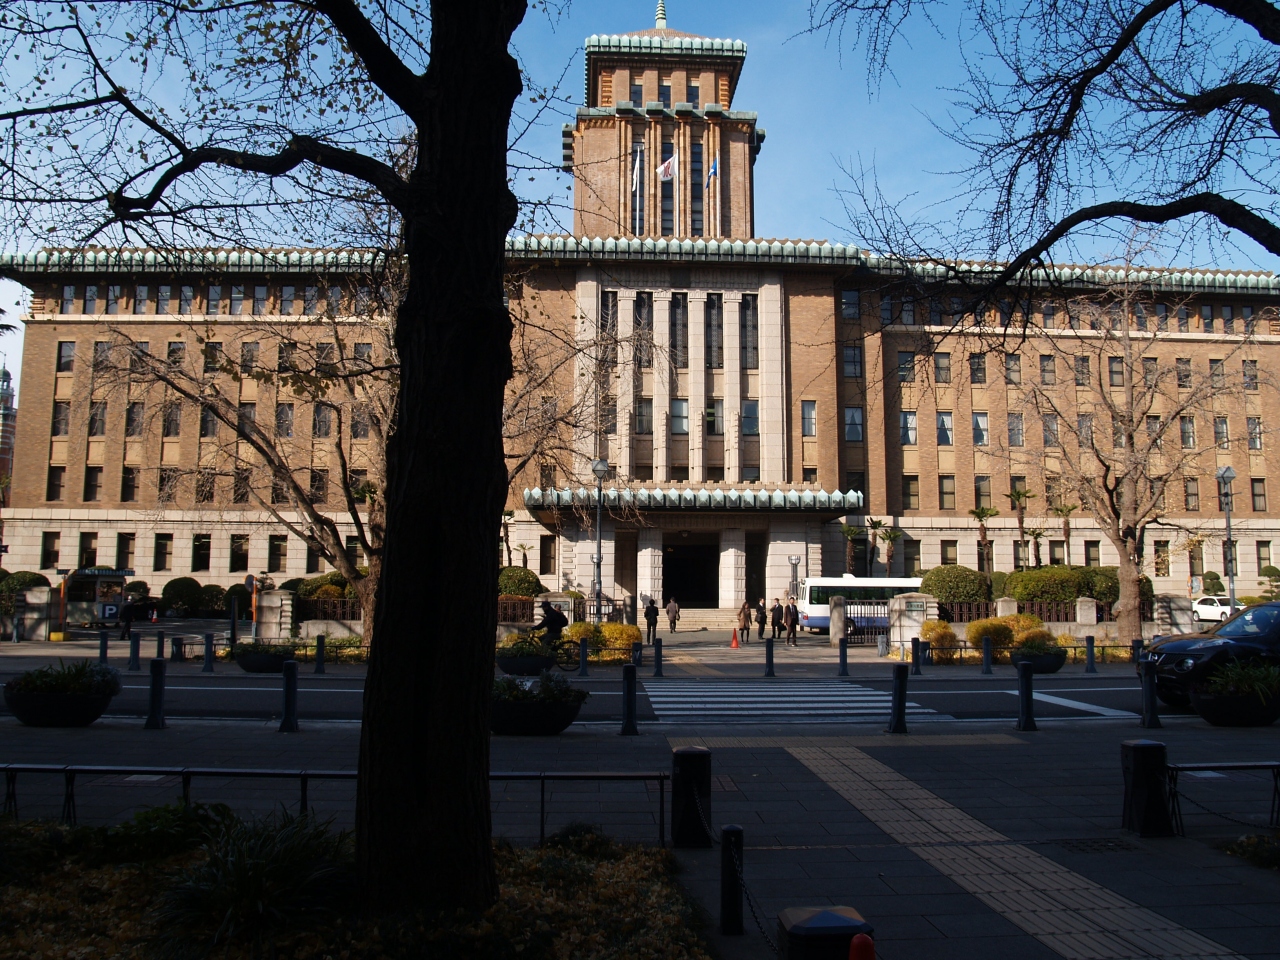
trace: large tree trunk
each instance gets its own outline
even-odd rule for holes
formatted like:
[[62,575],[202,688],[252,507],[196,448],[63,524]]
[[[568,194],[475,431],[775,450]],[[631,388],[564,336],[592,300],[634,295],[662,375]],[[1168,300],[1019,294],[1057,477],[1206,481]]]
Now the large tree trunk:
[[1133,640],[1142,636],[1142,629],[1140,603],[1140,587],[1141,569],[1136,559],[1135,544],[1130,540],[1123,545],[1119,552],[1120,558],[1117,572],[1119,584],[1119,598],[1116,608],[1116,621],[1120,640],[1127,644]]
[[498,551],[494,549],[507,491],[501,434],[502,394],[511,369],[511,326],[503,300],[504,239],[518,211],[507,185],[506,150],[510,109],[521,88],[519,69],[508,51],[509,39],[525,14],[525,0],[436,0],[432,4],[432,54],[423,101],[430,117],[419,129],[413,208],[404,219],[409,282],[396,327],[401,370],[397,429],[388,446],[387,537],[375,618],[377,643],[372,650],[365,692],[357,808],[358,862],[365,902],[377,911],[409,907],[482,909],[497,897],[491,846],[488,713],[493,673]]

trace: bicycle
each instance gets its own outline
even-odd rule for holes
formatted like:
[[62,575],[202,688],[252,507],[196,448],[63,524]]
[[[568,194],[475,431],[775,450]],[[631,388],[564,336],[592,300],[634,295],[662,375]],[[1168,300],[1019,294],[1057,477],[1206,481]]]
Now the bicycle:
[[564,640],[554,646],[552,654],[558,667],[563,671],[577,670],[580,666],[580,650],[579,643],[571,640]]

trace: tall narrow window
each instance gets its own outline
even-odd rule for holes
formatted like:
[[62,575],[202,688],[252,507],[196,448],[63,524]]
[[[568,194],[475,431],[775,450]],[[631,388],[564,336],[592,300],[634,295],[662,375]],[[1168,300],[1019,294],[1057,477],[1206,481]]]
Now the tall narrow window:
[[722,399],[708,399],[706,414],[706,426],[707,434],[713,436],[722,436],[724,432],[724,404]]
[[1020,447],[1024,446],[1024,426],[1023,415],[1020,413],[1010,413],[1007,420],[1008,432],[1008,443],[1010,447]]
[[975,446],[986,446],[990,444],[989,423],[989,415],[985,412],[974,412],[972,415],[972,422],[973,442]]
[[956,479],[954,475],[939,475],[939,508],[945,510],[954,510],[956,506]]
[[217,437],[218,429],[218,421],[213,408],[206,406],[201,406],[200,412],[199,435],[201,439],[213,439]]
[[66,315],[75,313],[75,303],[76,289],[75,285],[64,285],[62,289],[62,296],[60,306],[60,313]]
[[210,341],[203,344],[203,373],[215,373],[221,370],[224,359],[224,348],[222,343]]
[[1165,333],[1169,332],[1168,316],[1168,304],[1159,303],[1155,304],[1156,324],[1156,331],[1160,333]]
[[105,436],[106,430],[107,408],[106,401],[95,401],[90,403],[88,426],[88,436],[93,437],[100,437]]
[[1042,420],[1043,446],[1047,448],[1052,448],[1060,446],[1059,422],[1057,414],[1045,414]]
[[632,233],[636,236],[644,235],[646,229],[646,219],[645,200],[647,185],[647,174],[645,154],[645,145],[643,140],[635,140],[632,145],[631,165],[632,171],[632,187],[631,191],[632,205]]
[[914,382],[915,378],[915,364],[916,356],[914,352],[910,351],[897,351],[897,378],[899,382]]
[[1170,576],[1170,541],[1166,540],[1158,540],[1154,542],[1155,551],[1154,560],[1154,572],[1155,576]]
[[1210,383],[1215,389],[1219,389],[1225,386],[1226,381],[1224,360],[1220,359],[1209,359]]
[[175,501],[177,496],[180,473],[177,468],[161,467],[158,472],[157,501],[163,503],[171,503]]
[[139,468],[126,466],[122,468],[120,501],[125,502],[136,502],[138,491]]
[[241,343],[240,352],[240,370],[242,374],[250,375],[257,371],[260,352],[260,344],[256,342]]
[[303,314],[309,316],[317,315],[319,311],[319,285],[304,285],[303,308]]
[[950,383],[952,375],[951,370],[951,354],[948,352],[936,352],[934,355],[934,379],[936,383]]
[[1074,371],[1075,375],[1075,385],[1078,387],[1088,387],[1090,380],[1090,358],[1084,355],[1075,357]]
[[135,295],[132,313],[136,315],[146,315],[150,291],[148,285],[137,285],[135,289]]
[[1259,389],[1258,366],[1258,360],[1242,360],[1244,390],[1251,392],[1255,392]]
[[136,534],[132,533],[118,533],[116,539],[116,546],[115,569],[120,570],[132,570],[134,566]]
[[58,566],[60,559],[60,532],[43,532],[41,544],[41,559],[40,563],[41,569],[53,569]]
[[1213,421],[1214,435],[1214,441],[1220,450],[1230,450],[1229,422],[1227,417],[1214,417]]
[[847,379],[859,379],[863,377],[863,349],[861,345],[847,345],[842,348],[842,362],[843,376]]
[[689,400],[682,398],[672,398],[670,410],[671,430],[672,435],[687,435],[689,431]]
[[1005,383],[1012,385],[1021,384],[1021,358],[1018,354],[1006,353],[1005,358]]
[[1266,512],[1267,508],[1265,478],[1251,478],[1250,483],[1252,506],[1253,512]]
[[688,295],[683,293],[672,294],[670,305],[670,349],[672,366],[677,369],[688,369],[689,328],[688,323]]
[[651,368],[653,363],[653,301],[651,292],[637,292],[634,305],[635,353],[637,367],[644,369]]
[[313,438],[329,438],[332,434],[334,408],[324,403],[316,403],[313,408]]
[[759,436],[759,400],[743,400],[742,407],[742,435],[747,436]]
[[245,534],[233,534],[230,538],[229,563],[229,572],[246,572],[249,568],[249,536]]
[[296,287],[293,285],[283,285],[281,289],[279,309],[279,314],[283,316],[289,316],[293,315],[295,311],[296,293]]
[[864,441],[864,411],[862,407],[849,406],[844,408],[845,441],[860,443]]
[[214,501],[216,485],[216,474],[214,470],[202,468],[196,473],[195,486],[195,499],[197,503],[210,503]]
[[310,472],[308,496],[311,503],[324,503],[328,501],[329,478],[328,469],[312,469]]
[[102,484],[103,468],[99,466],[88,466],[85,470],[84,478],[83,497],[83,502],[95,502],[100,499]]
[[98,300],[97,296],[98,288],[95,284],[86,285],[83,314],[92,315],[98,313]]
[[[690,146],[691,156],[690,199],[691,225],[690,234],[695,237],[702,236],[704,232],[704,216],[703,145],[701,141],[695,141]],[[696,93],[697,87],[689,87]]]
[[920,509],[919,475],[903,475],[902,480],[902,509],[907,510],[916,510]]
[[1227,334],[1235,334],[1234,315],[1232,306],[1224,304],[1221,308],[1221,314],[1223,327],[1223,331]]
[[1121,357],[1108,357],[1108,364],[1109,386],[1118,388],[1125,386],[1124,365],[1124,359]]
[[126,406],[125,421],[125,437],[138,437],[142,436],[145,409],[143,401],[132,401]]
[[992,505],[992,499],[991,480],[990,476],[978,475],[974,476],[975,504],[975,508],[990,508]]
[[1039,359],[1040,377],[1041,384],[1046,385],[1052,385],[1056,384],[1056,364],[1054,355],[1040,355]]
[[855,320],[860,319],[860,289],[843,289],[840,293],[840,304],[841,318],[845,320]]
[[193,311],[194,299],[194,287],[190,285],[180,285],[179,306],[179,315],[191,315]]
[[239,436],[243,438],[249,436],[252,427],[256,422],[256,403],[250,402],[243,402],[238,405],[237,414],[237,431]]
[[936,416],[936,441],[938,446],[954,446],[954,420],[953,413],[949,411],[937,411]]
[[192,541],[191,572],[200,572],[209,571],[211,566],[211,545],[212,538],[210,534],[193,534]]
[[284,573],[287,568],[287,546],[288,540],[287,535],[270,535],[268,542],[268,573]]
[[817,435],[816,422],[816,401],[801,401],[801,414],[802,436],[813,437]]
[[[635,409],[635,434],[640,435],[651,435],[654,431],[652,398],[637,398]],[[544,484],[544,489],[554,487],[554,478],[550,484]]]
[[1248,449],[1252,451],[1261,451],[1263,448],[1263,431],[1260,417],[1246,417],[1247,444]]
[[1211,305],[1202,305],[1200,309],[1201,318],[1203,329],[1205,333],[1214,333],[1214,323],[1213,310]]
[[969,355],[970,375],[970,381],[974,384],[985,384],[987,375],[986,370],[986,353],[973,353]]
[[237,316],[244,313],[245,287],[242,283],[230,286],[230,315]]
[[1079,444],[1083,447],[1088,447],[1092,445],[1093,441],[1093,414],[1081,414],[1077,416],[1077,427],[1076,431]]
[[1183,484],[1184,488],[1184,510],[1188,512],[1198,512],[1200,508],[1198,478],[1184,478]]
[[164,438],[176,438],[181,436],[181,418],[182,411],[181,404],[175,400],[165,404],[162,422],[162,434]]
[[70,401],[55,401],[53,405],[53,413],[51,427],[51,436],[56,437],[64,437],[69,435],[70,407]]
[[258,316],[265,315],[267,311],[267,285],[255,285],[253,293],[253,315]]
[[617,363],[618,309],[618,292],[611,290],[606,290],[601,292],[601,302],[598,335],[599,340],[598,353],[602,367],[613,368]]
[[[675,182],[674,176],[664,177],[661,181],[661,228],[663,236],[674,236],[675,232],[674,190]],[[664,140],[661,145],[661,157],[664,164],[674,156],[674,145],[672,141]]]
[[918,429],[917,412],[913,410],[902,410],[900,414],[900,443],[904,446],[915,446],[918,441]]
[[1149,388],[1157,386],[1159,377],[1158,359],[1150,357],[1144,357],[1142,360],[1143,380],[1144,386]]
[[118,284],[112,284],[107,286],[107,314],[114,315],[120,313],[120,304],[123,297],[123,286]]
[[74,369],[75,343],[72,341],[60,341],[57,345],[56,368],[56,373],[72,373]]
[[705,341],[706,367],[713,369],[721,369],[724,365],[723,343],[724,337],[722,299],[721,294],[709,294],[705,304]]

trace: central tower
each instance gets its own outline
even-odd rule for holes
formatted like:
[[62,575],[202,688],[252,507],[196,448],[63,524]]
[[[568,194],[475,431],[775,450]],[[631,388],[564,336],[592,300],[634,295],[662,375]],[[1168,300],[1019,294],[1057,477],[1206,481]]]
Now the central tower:
[[564,125],[563,170],[574,173],[574,231],[576,236],[593,236],[750,238],[754,236],[753,164],[766,132],[756,126],[757,114],[732,110],[733,98],[747,51],[743,41],[704,38],[667,28],[664,2],[659,1],[654,28],[622,35],[592,36],[586,40],[586,106],[578,110],[576,125]]

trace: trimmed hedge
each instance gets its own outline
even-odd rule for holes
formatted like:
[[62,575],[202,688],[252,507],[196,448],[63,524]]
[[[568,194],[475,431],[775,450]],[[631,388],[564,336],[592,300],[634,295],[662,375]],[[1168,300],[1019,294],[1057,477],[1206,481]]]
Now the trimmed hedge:
[[322,587],[331,586],[337,587],[339,591],[337,598],[343,597],[348,586],[346,578],[338,571],[331,572],[304,580],[297,588],[297,595],[301,598],[315,598]]
[[226,592],[225,588],[217,584],[206,584],[201,589],[201,599],[199,609],[206,611],[214,611],[224,609]]
[[934,662],[938,664],[950,664],[956,662],[959,652],[960,641],[949,623],[938,620],[929,620],[923,624],[921,630],[921,640],[929,642]]
[[541,594],[547,592],[536,574],[526,567],[504,567],[500,572],[498,579],[498,592],[502,594],[515,595],[525,597],[536,597]]
[[1000,571],[996,571],[991,574],[991,599],[998,599],[1007,596],[1006,584],[1009,573]]
[[640,628],[635,625],[616,623],[603,623],[600,630],[601,636],[609,646],[620,646],[629,649],[633,643],[642,642],[642,634]]
[[1080,579],[1073,569],[1061,566],[1051,566],[1042,568],[1015,572],[1009,575],[1005,585],[1006,591],[1010,597],[1023,602],[1063,602],[1074,601],[1080,594]]
[[193,577],[180,577],[168,581],[162,589],[161,598],[162,615],[171,609],[181,614],[202,610],[202,585]]
[[1012,645],[1014,638],[1014,631],[1011,625],[1007,622],[1008,618],[991,618],[968,622],[966,629],[966,641],[975,648],[981,649],[983,636],[990,636],[994,648],[1005,647]]
[[45,586],[51,586],[50,581],[42,574],[32,571],[17,571],[10,574],[0,582],[0,612],[7,614],[14,614],[14,600],[17,593],[36,587]]
[[940,602],[948,603],[965,602],[983,602],[989,599],[989,585],[986,578],[982,573],[960,565],[950,564],[933,568],[923,575],[920,592],[933,596]]

